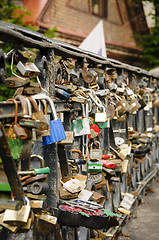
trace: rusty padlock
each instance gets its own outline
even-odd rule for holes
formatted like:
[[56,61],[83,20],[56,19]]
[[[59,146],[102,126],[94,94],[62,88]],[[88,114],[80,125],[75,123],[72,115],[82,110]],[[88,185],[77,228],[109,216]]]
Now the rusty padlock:
[[43,111],[39,111],[38,108],[36,101],[30,97],[27,97],[31,103],[35,111],[32,113],[32,119],[39,123],[40,125],[40,129],[43,130],[48,130],[49,127],[44,116],[44,115]]
[[14,99],[9,99],[6,101],[12,101],[15,105],[15,119],[13,124],[12,122],[13,128],[13,130],[16,135],[16,137],[21,139],[25,139],[27,138],[27,134],[24,128],[19,125],[17,121],[18,109],[18,104],[16,100]]

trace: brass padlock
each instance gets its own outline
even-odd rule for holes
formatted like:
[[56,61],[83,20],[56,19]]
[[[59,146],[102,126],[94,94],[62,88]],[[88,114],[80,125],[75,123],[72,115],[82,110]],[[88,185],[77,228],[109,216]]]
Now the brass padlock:
[[157,108],[156,107],[158,108],[159,106],[159,97],[156,93],[154,96],[154,100],[152,101],[153,107]]
[[151,94],[147,94],[145,95],[147,98],[146,106],[144,108],[145,111],[149,111],[152,107],[152,95]]
[[138,94],[138,96],[137,94],[139,104],[141,105],[139,109],[137,110],[142,110],[146,105],[146,104],[142,97],[140,97],[142,96]]
[[0,215],[0,224],[1,226],[6,228],[12,232],[15,233],[17,232],[20,226],[21,225],[17,225],[13,226],[9,224],[5,223],[4,223],[3,219],[4,217],[4,213]]
[[61,141],[60,143],[65,145],[68,144],[68,145],[71,144],[71,146],[74,142],[74,140],[73,131],[65,131],[66,137],[66,139]]
[[47,122],[46,121],[45,116],[44,118],[44,114],[43,112],[38,110],[38,107],[36,101],[30,97],[27,97],[31,103],[35,111],[35,112],[32,113],[32,119],[39,123],[40,125],[40,129],[43,130],[48,130],[49,127]]
[[16,50],[25,58],[27,58],[33,60],[36,58],[36,53],[32,52],[32,51],[27,49],[23,47],[21,47],[21,48]]
[[13,124],[12,122],[13,128],[13,130],[16,135],[16,137],[21,139],[25,139],[27,138],[27,134],[24,128],[20,126],[17,122],[18,108],[18,104],[16,100],[14,99],[9,99],[6,101],[12,101],[15,105],[15,119]]
[[6,209],[4,215],[3,222],[6,223],[10,224],[11,225],[16,225],[20,223],[27,223],[29,217],[30,211],[30,206],[28,205],[23,205],[21,209],[19,210],[14,210]]
[[128,152],[126,151],[127,150],[122,148],[118,151],[111,146],[110,145],[110,150],[112,150],[120,159],[124,160],[128,154]]
[[130,95],[131,101],[129,103],[130,107],[129,110],[128,110],[130,114],[132,114],[140,108],[141,106],[138,101],[135,97],[131,97]]
[[6,87],[11,88],[17,88],[25,85],[29,83],[30,82],[30,78],[19,77],[13,76],[11,77],[7,77],[9,78],[5,79],[4,83]]
[[117,110],[118,115],[120,115],[120,116],[124,114],[129,110],[130,106],[124,97],[122,98],[118,96],[115,94],[114,95],[117,101],[116,108],[116,112]]
[[45,99],[41,99],[40,101],[39,99],[39,111],[41,111],[41,101],[43,104],[43,110],[45,119],[48,125],[48,129],[43,131],[42,136],[49,136],[50,134],[50,114],[48,114],[47,109],[47,103]]
[[[97,142],[93,142],[91,145],[90,152],[90,159],[101,159],[102,155],[102,150],[100,146],[100,142],[99,141],[95,141]],[[93,145],[95,145],[95,143],[98,148],[93,148]]]

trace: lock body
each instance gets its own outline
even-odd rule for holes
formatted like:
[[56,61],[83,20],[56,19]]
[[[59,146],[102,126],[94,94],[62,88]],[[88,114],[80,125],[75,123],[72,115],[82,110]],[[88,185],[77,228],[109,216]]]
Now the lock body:
[[[91,145],[90,152],[90,159],[101,159],[102,155],[102,149],[100,148],[100,144],[97,140],[95,143],[94,141]],[[93,146],[96,142],[98,148],[93,148]]]

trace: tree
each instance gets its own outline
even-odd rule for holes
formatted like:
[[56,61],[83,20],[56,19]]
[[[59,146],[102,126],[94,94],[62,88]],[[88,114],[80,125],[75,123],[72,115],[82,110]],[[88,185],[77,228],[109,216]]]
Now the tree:
[[[149,69],[147,70],[154,68],[159,67],[159,1],[157,0],[149,0],[149,2],[152,2],[154,6],[154,11],[150,13],[150,14],[155,21],[154,27],[151,28],[149,34],[135,36],[136,39],[140,41],[138,41],[139,47],[143,48],[142,55],[144,62],[145,68]],[[147,1],[135,0],[133,1],[136,2],[145,2]]]

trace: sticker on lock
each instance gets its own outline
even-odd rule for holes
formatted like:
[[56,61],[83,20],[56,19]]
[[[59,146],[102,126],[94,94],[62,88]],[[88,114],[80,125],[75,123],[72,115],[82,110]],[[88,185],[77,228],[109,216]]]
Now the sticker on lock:
[[84,104],[81,104],[82,110],[82,119],[81,117],[72,121],[72,131],[74,132],[74,136],[80,136],[90,134],[90,129],[89,118],[88,107],[88,103]]
[[88,163],[88,172],[91,172],[89,173],[94,172],[102,172],[102,162],[98,161],[100,160],[96,161],[91,161],[91,159]]

